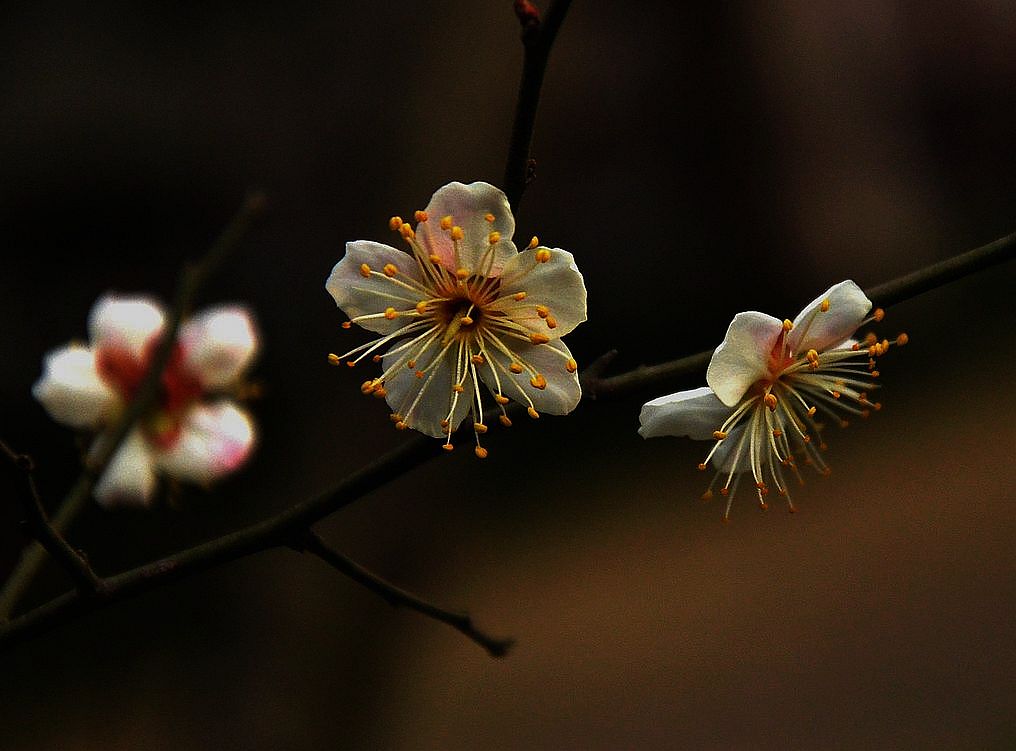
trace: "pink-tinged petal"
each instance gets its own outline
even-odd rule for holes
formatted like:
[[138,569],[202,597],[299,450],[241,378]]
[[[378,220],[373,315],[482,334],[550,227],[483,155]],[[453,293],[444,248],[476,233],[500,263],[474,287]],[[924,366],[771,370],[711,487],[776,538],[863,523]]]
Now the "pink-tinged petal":
[[706,380],[719,399],[730,408],[738,403],[750,386],[768,374],[770,355],[777,340],[783,330],[782,322],[766,314],[750,311],[737,314],[729,326],[724,340],[714,353],[707,369]]
[[149,446],[140,430],[136,429],[130,433],[119,447],[96,485],[94,493],[96,500],[105,507],[124,506],[146,507],[151,504],[156,489],[157,481],[154,464]]
[[162,330],[164,325],[164,314],[161,306],[148,298],[140,297],[118,297],[108,293],[94,305],[89,315],[89,330],[92,347],[97,351],[114,350],[139,363],[144,360],[147,348]]
[[184,366],[205,388],[212,389],[223,388],[236,381],[249,366],[257,352],[258,340],[252,316],[246,308],[239,306],[220,306],[203,311],[185,323],[180,329],[179,340],[183,355]]
[[93,350],[78,345],[70,344],[47,353],[44,362],[44,373],[32,387],[32,393],[54,420],[76,428],[96,428],[114,415],[121,402],[116,394],[100,377],[97,371]]
[[206,484],[234,471],[244,464],[250,455],[255,443],[255,432],[253,424],[248,414],[231,402],[224,401],[213,404],[194,405],[184,417],[181,433],[170,446],[154,453],[157,466],[168,475],[180,480]]
[[[792,352],[801,353],[811,349],[821,352],[850,338],[867,316],[872,304],[855,282],[847,280],[834,285],[804,308],[794,321],[794,327],[789,334],[787,341]],[[829,302],[828,309],[824,313],[821,309],[825,301]]]
[[[401,367],[385,382],[386,399],[393,412],[401,415],[408,426],[432,437],[440,437],[447,434],[447,430],[440,423],[447,418],[454,402],[455,408],[449,422],[453,431],[467,415],[475,397],[474,386],[470,377],[462,381],[460,368],[457,362],[458,344],[454,341],[449,348],[441,355],[443,347],[433,344],[415,360],[415,368]],[[385,371],[415,349],[411,348],[398,353],[386,354],[381,362]],[[456,399],[453,385],[461,381],[463,389]],[[422,377],[417,377],[416,372],[423,373]]]
[[[521,343],[509,340],[511,350],[516,354],[518,358],[510,358],[503,352],[490,344],[485,345],[487,359],[493,361],[477,368],[478,374],[490,390],[496,393],[499,382],[503,395],[527,407],[531,405],[540,413],[562,415],[571,412],[581,400],[581,389],[577,372],[568,372],[567,362],[574,362],[571,352],[563,342],[555,340],[545,344],[535,345],[527,342]],[[547,383],[542,389],[533,386],[531,381],[535,378],[530,368],[536,371]],[[511,373],[510,368],[513,361],[526,367],[521,374]]]
[[709,387],[701,387],[657,398],[645,404],[641,410],[639,434],[644,438],[667,436],[686,436],[698,440],[711,439],[713,432],[718,430],[732,413],[731,408],[723,404]]
[[[351,319],[361,315],[382,314],[390,307],[399,310],[412,310],[419,301],[428,298],[427,294],[414,288],[420,281],[420,270],[413,256],[386,245],[369,241],[354,241],[346,244],[346,254],[333,268],[324,286],[336,303]],[[364,328],[377,333],[388,334],[412,322],[413,317],[397,317],[391,320],[381,316],[356,322]],[[389,263],[399,271],[394,279],[384,275],[384,269]],[[364,276],[364,264],[372,273]]]
[[[483,273],[490,258],[485,255],[491,246],[488,239],[492,230],[500,233],[500,241],[492,247],[493,256],[489,276],[497,276],[508,260],[518,253],[512,241],[515,224],[507,198],[501,190],[485,182],[475,182],[467,185],[453,181],[435,192],[426,209],[429,219],[416,226],[417,238],[427,253],[440,256],[442,265],[452,271],[462,268],[479,273]],[[449,215],[453,225],[461,227],[464,237],[459,243],[459,253],[457,263],[453,244],[449,231],[441,229],[440,220]],[[493,216],[493,221],[486,221],[487,214]]]
[[[501,275],[500,299],[489,307],[507,312],[511,318],[534,331],[555,339],[565,335],[587,319],[586,294],[583,278],[576,265],[572,254],[562,249],[541,247],[527,250],[508,260]],[[536,261],[539,251],[550,254],[549,260],[543,263]],[[515,301],[513,294],[525,291],[525,298],[521,301]],[[538,312],[541,308],[550,313],[542,318]],[[557,324],[552,329],[547,322]]]

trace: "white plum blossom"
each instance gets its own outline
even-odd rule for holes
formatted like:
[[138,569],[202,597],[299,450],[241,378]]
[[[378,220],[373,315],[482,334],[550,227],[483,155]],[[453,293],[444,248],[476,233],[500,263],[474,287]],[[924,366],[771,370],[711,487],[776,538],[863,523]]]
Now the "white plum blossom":
[[[258,340],[251,314],[240,306],[220,306],[204,311],[182,324],[168,364],[163,373],[156,405],[125,438],[95,486],[95,498],[103,505],[151,505],[160,475],[207,485],[244,464],[256,442],[252,418],[230,398],[242,385],[242,379],[257,352]],[[96,446],[103,440],[102,430],[115,422],[137,393],[159,343],[166,316],[159,304],[146,298],[105,295],[94,305],[89,318],[89,344],[69,343],[46,354],[43,373],[31,391],[53,419],[72,427],[99,432]]]
[[728,497],[723,520],[727,520],[740,475],[750,472],[761,508],[767,508],[766,498],[772,488],[787,499],[789,511],[794,511],[785,476],[790,472],[800,480],[797,459],[827,475],[829,469],[819,453],[827,448],[821,437],[821,414],[846,427],[849,414],[864,418],[882,406],[868,398],[878,376],[875,358],[885,353],[891,345],[905,345],[909,338],[901,333],[893,342],[870,334],[861,342],[851,338],[859,327],[885,317],[881,308],[869,315],[873,304],[856,284],[849,280],[837,283],[807,306],[792,322],[754,311],[737,314],[710,362],[706,376],[708,386],[661,397],[642,406],[639,434],[646,438],[671,435],[715,442],[699,469],[712,464],[718,469],[703,498],[711,498],[718,479],[724,480],[719,492]]
[[382,374],[363,383],[362,392],[387,399],[396,428],[411,428],[444,440],[444,449],[452,450],[451,435],[467,415],[471,416],[476,440],[475,454],[483,459],[488,454],[479,439],[486,430],[482,381],[501,410],[500,423],[512,425],[504,407],[511,399],[525,406],[529,415],[569,413],[581,399],[576,360],[560,338],[586,320],[586,289],[570,252],[542,246],[535,236],[521,254],[511,240],[516,226],[506,196],[497,188],[481,181],[466,185],[455,181],[437,190],[425,210],[415,212],[416,229],[398,217],[391,217],[390,228],[402,235],[409,253],[371,241],[347,242],[345,256],[332,270],[325,287],[349,318],[345,328],[354,323],[381,336],[329,360],[353,366],[367,357],[382,364]]

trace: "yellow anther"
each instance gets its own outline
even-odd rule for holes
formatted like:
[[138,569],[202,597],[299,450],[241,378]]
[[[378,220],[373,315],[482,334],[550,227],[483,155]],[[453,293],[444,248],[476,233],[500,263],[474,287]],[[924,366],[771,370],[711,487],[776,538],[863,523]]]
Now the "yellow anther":
[[820,307],[821,312],[827,312],[830,307],[830,302],[827,298],[821,302]]
[[423,315],[426,313],[427,307],[427,301],[421,301],[416,304],[415,309],[418,314]]
[[565,364],[565,368],[567,372],[572,373],[576,372],[578,368],[577,362],[573,359],[568,359]]
[[489,213],[485,214],[484,218],[488,223],[492,223],[495,221],[495,217],[492,213]]
[[516,362],[514,362],[509,365],[509,369],[512,373],[517,374],[522,373],[524,369],[522,365]]
[[819,353],[814,349],[809,349],[806,354],[806,359],[810,362],[817,362],[819,359]]
[[760,490],[764,490],[766,489],[766,485],[764,482],[760,481],[756,483],[756,488]]
[[769,411],[775,411],[777,404],[777,398],[774,394],[770,392],[765,395],[764,400],[765,405],[771,410]]
[[503,405],[508,404],[510,400],[506,397],[501,394],[497,394],[493,397],[498,404]]
[[389,225],[390,229],[394,231],[398,231],[402,225],[403,221],[401,217],[397,216],[392,216],[389,220]]
[[446,419],[441,419],[440,424],[441,428],[446,430],[449,426],[449,421]]
[[726,438],[728,434],[723,431],[718,430],[713,432],[713,438],[718,441]]
[[882,405],[880,402],[876,402],[872,404],[872,407],[876,410],[874,411],[879,411],[882,409]]
[[384,317],[388,320],[393,320],[397,317],[398,313],[394,307],[387,307],[384,312]]
[[527,297],[527,293],[523,291],[519,291],[512,296],[515,301],[521,301]]
[[376,381],[370,380],[363,382],[360,388],[361,392],[366,395],[372,393],[376,387],[375,382]]
[[535,388],[542,390],[546,388],[547,384],[545,377],[541,374],[537,374],[537,375],[530,379],[530,384]]
[[474,450],[475,455],[479,458],[483,459],[487,458],[488,454],[488,450],[481,446],[477,445]]
[[482,423],[478,422],[474,422],[473,427],[474,427],[474,431],[481,434],[486,433],[488,429],[486,425]]
[[445,451],[451,452],[454,448],[453,444],[449,443],[446,443],[442,445],[442,447]]
[[494,245],[500,242],[501,236],[500,232],[493,231],[488,234],[488,244]]
[[337,354],[333,353],[329,353],[327,357],[329,363],[334,366],[337,366],[341,364],[341,359]]
[[419,379],[423,379],[425,374],[422,370],[416,370],[414,374],[415,377]]
[[415,221],[420,222],[425,222],[430,218],[426,211],[418,210],[414,214]]
[[540,415],[534,407],[528,407],[527,410],[528,415],[533,419],[539,419]]
[[539,244],[539,240],[537,236],[533,236],[528,244],[527,249],[535,249]]
[[448,215],[441,218],[439,223],[441,228],[446,231],[451,229],[453,225],[452,218],[450,215]]
[[696,468],[700,471],[705,471],[707,468],[707,464],[703,462],[704,463],[699,463]]
[[351,329],[352,325],[351,321],[343,321],[341,325],[342,328],[347,330]]
[[376,398],[384,398],[387,394],[387,390],[382,386],[380,386],[374,390],[373,395]]
[[859,343],[856,342],[851,345],[851,350],[854,351],[859,351],[860,347]]
[[542,318],[546,318],[550,313],[549,309],[545,306],[541,305],[536,305],[535,309],[538,315]]
[[551,257],[551,253],[549,249],[545,248],[541,248],[536,251],[535,256],[535,260],[539,263],[545,263],[549,261]]
[[909,341],[909,336],[905,333],[900,333],[897,337],[895,342],[897,346],[902,346],[906,345]]
[[807,413],[809,417],[813,417],[816,413],[817,412],[817,408],[815,406],[811,406],[813,407],[808,408]]
[[[719,492],[723,496],[727,496],[729,493],[729,487],[724,486],[726,487],[721,488]],[[728,518],[725,514],[724,518],[724,522],[726,522],[730,520]]]
[[452,239],[456,241],[460,241],[464,238],[464,233],[461,227],[456,225],[451,228],[450,233]]
[[355,367],[357,363],[355,360],[350,360],[346,362],[346,365],[351,368]]
[[368,264],[364,263],[359,267],[359,274],[365,278],[369,278],[371,274],[371,270]]
[[476,365],[485,365],[485,360],[482,355],[475,354],[471,356],[471,362]]
[[772,434],[775,438],[780,438],[783,434],[782,430],[778,429],[773,429]]
[[806,443],[810,443],[811,441],[811,436],[806,434],[802,435],[802,440]]
[[398,413],[391,413],[389,417],[392,422],[395,423],[402,421],[404,419],[402,415]]
[[382,358],[382,356],[377,354],[372,357],[372,362],[377,363],[381,362]]
[[831,396],[835,399],[837,399],[841,398],[841,394],[840,392],[835,390],[831,390],[830,392]]
[[548,328],[553,329],[557,327],[558,323],[553,315],[548,315],[545,320]]
[[469,326],[473,324],[474,320],[469,316],[462,316],[459,320],[463,326]]
[[883,320],[885,316],[885,311],[881,308],[876,308],[873,312],[872,316],[875,321],[879,322]]
[[391,278],[398,274],[398,269],[393,263],[389,263],[384,266],[383,271],[385,275]]
[[877,378],[880,376],[880,372],[877,370],[872,370],[871,373],[872,378]]
[[877,342],[877,336],[872,332],[870,332],[866,335],[863,343],[867,346],[871,346]]
[[408,369],[413,370],[416,368],[416,361],[412,359],[406,362],[406,364]]
[[440,265],[442,259],[436,254],[430,254],[428,257],[431,262],[436,265]]
[[500,423],[506,427],[511,427],[512,423],[511,419],[506,415],[503,414],[499,416]]
[[783,331],[788,332],[792,330],[794,325],[793,322],[788,319],[784,319],[783,324]]
[[399,230],[400,234],[407,240],[415,238],[415,232],[409,224],[403,224]]
[[406,430],[408,426],[406,422],[402,421],[400,421],[395,423],[395,428],[398,430]]
[[550,338],[544,334],[538,333],[530,333],[530,339],[533,344],[544,344],[549,342]]
[[470,274],[468,270],[464,268],[458,268],[455,273],[456,277],[460,280],[464,280],[468,278]]
[[463,393],[464,389],[463,385],[457,383],[452,385],[452,391],[459,394]]

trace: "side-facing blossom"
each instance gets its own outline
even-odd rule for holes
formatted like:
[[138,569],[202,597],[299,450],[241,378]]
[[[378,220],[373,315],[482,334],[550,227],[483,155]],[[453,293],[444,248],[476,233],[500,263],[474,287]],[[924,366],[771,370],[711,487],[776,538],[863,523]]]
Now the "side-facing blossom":
[[452,450],[451,433],[470,415],[476,439],[475,453],[483,459],[487,454],[479,439],[485,433],[483,383],[501,410],[500,423],[512,425],[504,407],[511,399],[525,405],[529,415],[569,413],[581,397],[576,361],[561,338],[586,319],[586,290],[570,252],[540,245],[536,236],[521,254],[511,240],[516,226],[506,196],[494,186],[479,181],[468,185],[453,182],[437,190],[425,210],[415,212],[415,227],[395,216],[388,223],[407,243],[408,252],[370,241],[347,242],[345,256],[332,270],[325,287],[350,320],[342,325],[348,329],[353,322],[381,336],[344,354],[328,356],[332,363],[352,366],[367,358],[381,363],[382,374],[363,383],[362,392],[387,399],[396,428],[413,428],[431,436],[444,438],[444,448]]
[[718,480],[724,479],[719,493],[728,497],[724,515],[726,521],[740,476],[750,472],[761,508],[767,508],[766,498],[772,488],[787,499],[789,511],[794,511],[785,475],[792,474],[801,480],[797,462],[809,463],[825,475],[829,470],[820,453],[827,448],[821,437],[823,415],[846,428],[850,414],[864,418],[882,406],[868,398],[878,376],[875,360],[893,345],[906,345],[906,333],[891,341],[868,334],[862,342],[851,338],[859,327],[885,317],[881,308],[870,314],[872,303],[855,283],[849,280],[836,284],[808,305],[792,322],[754,311],[737,313],[710,362],[706,376],[708,386],[661,397],[642,406],[639,434],[646,438],[671,435],[715,442],[699,469],[713,465],[718,470],[704,497],[709,499]]
[[[250,313],[240,306],[221,306],[201,312],[182,325],[168,365],[163,372],[156,405],[124,440],[95,486],[95,497],[102,505],[148,505],[153,501],[159,473],[183,481],[207,484],[238,468],[246,461],[254,445],[255,433],[250,416],[230,398],[241,389],[243,376],[256,355],[258,339]],[[89,317],[89,344],[71,343],[50,351],[45,357],[44,372],[31,391],[53,419],[72,427],[98,432],[97,445],[104,439],[102,430],[115,422],[136,395],[160,340],[166,318],[162,307],[147,298],[106,295],[94,305]]]

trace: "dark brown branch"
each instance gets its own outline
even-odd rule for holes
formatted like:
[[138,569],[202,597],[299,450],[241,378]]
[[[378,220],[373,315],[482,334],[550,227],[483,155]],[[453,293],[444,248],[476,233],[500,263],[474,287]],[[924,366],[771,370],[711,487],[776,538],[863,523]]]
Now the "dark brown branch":
[[[158,396],[162,374],[168,364],[181,322],[191,310],[199,292],[208,279],[222,264],[265,209],[266,199],[262,193],[256,192],[248,195],[241,207],[201,260],[184,269],[158,348],[154,352],[150,367],[140,385],[136,396],[110,431],[99,438],[89,455],[83,471],[57,511],[51,527],[57,532],[64,532],[87,505],[95,485],[120,445],[141,416],[150,410]],[[0,621],[8,618],[28,588],[44,559],[40,546],[28,545],[19,563],[0,591]]]
[[468,614],[447,611],[412,594],[386,581],[337,551],[331,548],[314,531],[307,531],[299,548],[313,554],[337,570],[381,597],[394,607],[407,607],[428,617],[449,625],[480,646],[492,657],[504,657],[515,642],[511,639],[497,639],[476,628]]
[[503,187],[512,208],[516,213],[523,193],[532,176],[533,166],[530,159],[530,150],[542,84],[552,46],[570,5],[570,0],[556,0],[541,20],[534,6],[529,2],[522,0],[515,3],[516,13],[522,25],[522,38],[524,49],[523,68],[504,176]]
[[[437,441],[420,436],[415,436],[344,480],[334,489],[282,512],[274,517],[166,558],[102,580],[96,596],[84,597],[77,592],[69,592],[0,627],[0,650],[44,633],[86,612],[243,557],[275,547],[290,546],[315,522],[405,473],[440,453]],[[941,285],[993,264],[1012,259],[1016,245],[1016,234],[986,246],[869,290],[868,294],[880,302],[879,294],[890,295],[896,304],[931,289],[930,284]],[[702,373],[712,353],[704,352],[674,361],[587,383],[594,396],[601,398],[621,396],[643,386],[658,385],[676,377]]]
[[99,580],[86,561],[53,527],[48,520],[39,492],[34,473],[34,462],[30,456],[13,451],[6,443],[0,440],[0,451],[24,474],[27,487],[27,491],[23,505],[26,521],[30,528],[33,536],[47,553],[55,560],[74,582],[80,592],[91,593],[98,587]]

